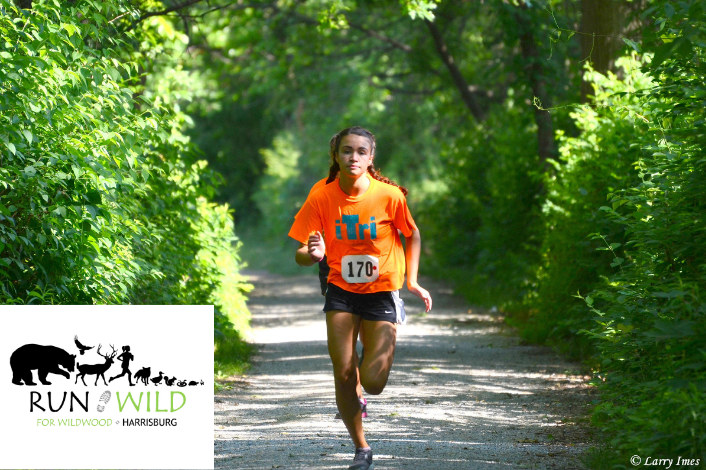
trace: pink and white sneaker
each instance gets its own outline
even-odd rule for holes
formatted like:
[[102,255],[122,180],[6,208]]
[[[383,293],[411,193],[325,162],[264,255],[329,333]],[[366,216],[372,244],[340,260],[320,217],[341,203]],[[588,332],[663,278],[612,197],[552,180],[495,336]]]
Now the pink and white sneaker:
[[[359,398],[362,414],[362,418],[366,418],[368,417],[367,408],[367,400],[364,398]],[[342,419],[340,413],[336,413],[335,418],[336,419]]]

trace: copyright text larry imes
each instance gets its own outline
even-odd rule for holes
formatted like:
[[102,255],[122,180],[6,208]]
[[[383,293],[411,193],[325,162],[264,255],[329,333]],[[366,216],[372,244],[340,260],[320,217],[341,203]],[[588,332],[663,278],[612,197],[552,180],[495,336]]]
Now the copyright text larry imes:
[[650,456],[646,457],[643,464],[641,456],[634,455],[630,460],[633,465],[637,466],[641,465],[648,466],[662,467],[669,470],[673,465],[678,466],[700,466],[700,459],[689,459],[678,456],[675,463],[675,459],[655,458]]

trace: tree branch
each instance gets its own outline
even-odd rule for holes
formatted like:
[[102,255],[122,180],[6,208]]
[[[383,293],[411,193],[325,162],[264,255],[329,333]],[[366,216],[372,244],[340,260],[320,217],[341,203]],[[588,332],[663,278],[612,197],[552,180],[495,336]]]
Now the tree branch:
[[375,38],[392,45],[399,49],[403,50],[404,52],[409,53],[413,51],[412,47],[406,44],[400,42],[394,39],[388,37],[382,34],[364,27],[348,21],[350,27],[361,31]]
[[451,74],[453,81],[461,95],[463,101],[475,119],[480,122],[484,119],[484,111],[479,104],[460,70],[455,63],[454,59],[450,54],[441,34],[435,23],[427,20],[424,20],[431,34],[438,53]]
[[538,143],[538,151],[539,157],[545,169],[547,168],[547,159],[555,157],[557,153],[556,144],[554,137],[552,115],[540,106],[547,108],[551,106],[551,98],[547,90],[546,78],[540,57],[532,25],[525,6],[515,8],[513,16],[516,23],[522,56],[525,63],[524,69],[531,87],[534,97],[540,101],[539,106],[535,103],[534,110],[535,120],[537,125]]
[[161,11],[155,12],[148,12],[141,14],[139,18],[133,21],[130,25],[124,32],[127,32],[133,29],[141,22],[148,18],[156,16],[164,16],[174,12],[178,11],[196,4],[208,0],[186,0],[185,2],[178,4]]

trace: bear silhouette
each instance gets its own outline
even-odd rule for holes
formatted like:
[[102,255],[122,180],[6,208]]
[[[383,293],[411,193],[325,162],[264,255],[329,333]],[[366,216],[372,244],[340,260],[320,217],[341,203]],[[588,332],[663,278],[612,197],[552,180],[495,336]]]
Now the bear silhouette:
[[59,347],[33,344],[27,344],[20,347],[11,354],[10,363],[13,373],[12,383],[16,385],[28,385],[32,386],[37,384],[32,381],[32,370],[37,370],[37,375],[40,382],[45,385],[51,385],[51,382],[47,381],[47,375],[49,373],[62,375],[68,379],[71,375],[58,366],[62,366],[70,372],[74,372],[75,361],[76,355],[72,355]]

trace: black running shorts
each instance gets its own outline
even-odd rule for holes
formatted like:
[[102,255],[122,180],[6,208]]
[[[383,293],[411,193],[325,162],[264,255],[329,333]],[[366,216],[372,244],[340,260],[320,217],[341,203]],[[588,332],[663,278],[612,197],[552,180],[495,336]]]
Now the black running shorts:
[[345,290],[328,282],[323,311],[339,310],[349,312],[360,316],[363,320],[378,321],[387,321],[393,323],[401,323],[405,317],[403,301],[399,298],[398,290],[394,292],[386,291],[366,294],[354,293]]
[[319,263],[319,278],[321,287],[322,295],[325,296],[327,289],[327,280],[330,269],[327,262],[327,257],[325,254],[323,258]]

